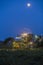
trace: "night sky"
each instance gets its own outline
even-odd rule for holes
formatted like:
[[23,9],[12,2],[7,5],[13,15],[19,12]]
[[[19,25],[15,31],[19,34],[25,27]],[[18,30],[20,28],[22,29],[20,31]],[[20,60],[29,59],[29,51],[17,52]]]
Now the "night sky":
[[[0,40],[4,40],[6,38],[11,36],[14,37],[16,36],[16,34],[20,33],[20,30],[21,32],[24,28],[31,29],[31,30],[33,33],[34,34],[43,34],[43,0],[0,0]],[[27,3],[30,3],[32,5],[29,7],[27,7]]]

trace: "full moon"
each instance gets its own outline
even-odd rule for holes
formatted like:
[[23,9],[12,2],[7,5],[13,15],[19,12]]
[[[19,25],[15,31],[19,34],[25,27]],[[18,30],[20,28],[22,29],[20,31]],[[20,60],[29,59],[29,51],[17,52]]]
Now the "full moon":
[[30,7],[32,5],[29,3],[27,3],[27,7]]

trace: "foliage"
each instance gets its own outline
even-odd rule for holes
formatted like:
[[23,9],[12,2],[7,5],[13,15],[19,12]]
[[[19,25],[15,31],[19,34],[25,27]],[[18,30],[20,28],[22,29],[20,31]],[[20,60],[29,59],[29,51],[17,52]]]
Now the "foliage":
[[13,49],[15,50],[0,50],[0,65],[42,65],[43,63],[43,50],[42,49],[38,49],[30,50],[29,49],[23,50],[17,50]]
[[10,38],[6,38],[4,42],[4,44],[6,44],[10,41],[13,42],[14,40],[14,38],[12,37],[8,37]]

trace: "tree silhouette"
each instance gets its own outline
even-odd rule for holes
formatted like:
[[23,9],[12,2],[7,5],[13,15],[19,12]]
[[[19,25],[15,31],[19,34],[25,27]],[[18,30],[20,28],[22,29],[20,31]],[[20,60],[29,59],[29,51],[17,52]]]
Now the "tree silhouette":
[[12,43],[14,40],[14,38],[12,37],[7,38],[5,39],[4,44],[6,44],[11,41]]
[[8,37],[10,38],[6,38],[4,42],[5,48],[12,48],[12,44],[14,40],[15,41],[13,37]]

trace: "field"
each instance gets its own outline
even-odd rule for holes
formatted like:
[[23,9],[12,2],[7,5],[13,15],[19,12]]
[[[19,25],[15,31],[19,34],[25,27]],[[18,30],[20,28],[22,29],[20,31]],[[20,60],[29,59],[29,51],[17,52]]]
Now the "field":
[[16,49],[8,50],[2,49],[4,50],[0,50],[0,65],[43,65],[43,49],[24,49],[20,50],[22,49],[16,50],[18,49],[14,50]]

